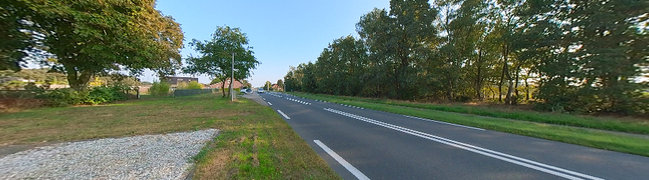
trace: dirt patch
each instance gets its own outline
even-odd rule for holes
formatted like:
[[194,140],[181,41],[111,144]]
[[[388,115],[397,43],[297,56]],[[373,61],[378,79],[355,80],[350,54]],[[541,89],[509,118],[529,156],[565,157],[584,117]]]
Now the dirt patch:
[[15,112],[21,111],[22,110],[43,107],[46,105],[47,101],[40,99],[36,99],[14,98],[1,98],[0,101],[0,113]]
[[201,168],[196,171],[201,173],[199,174],[197,173],[195,177],[219,177],[223,179],[231,176],[228,174],[233,174],[237,172],[231,172],[225,171],[229,162],[233,159],[231,158],[232,152],[226,149],[221,149],[220,151],[213,153],[208,157],[209,161],[205,162],[203,166],[198,166]]

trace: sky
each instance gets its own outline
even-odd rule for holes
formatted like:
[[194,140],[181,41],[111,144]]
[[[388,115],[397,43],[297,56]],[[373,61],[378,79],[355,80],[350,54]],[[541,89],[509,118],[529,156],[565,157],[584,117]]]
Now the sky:
[[[185,39],[181,54],[184,58],[190,55],[196,56],[200,55],[187,44],[193,39],[202,40],[210,39],[217,26],[239,27],[249,37],[249,45],[253,47],[254,55],[260,63],[247,80],[255,87],[260,87],[267,81],[274,83],[283,78],[288,71],[290,66],[296,66],[300,63],[314,62],[323,50],[333,40],[347,35],[358,36],[356,32],[356,24],[361,16],[376,8],[389,8],[389,0],[297,0],[275,1],[231,0],[227,1],[207,0],[194,0],[190,1],[174,0],[158,0],[156,8],[165,15],[170,15],[181,25]],[[153,82],[158,80],[157,74],[147,71],[139,78],[143,81]],[[178,74],[178,76],[185,76],[198,77],[200,83],[209,83],[211,79],[208,75],[198,75]]]

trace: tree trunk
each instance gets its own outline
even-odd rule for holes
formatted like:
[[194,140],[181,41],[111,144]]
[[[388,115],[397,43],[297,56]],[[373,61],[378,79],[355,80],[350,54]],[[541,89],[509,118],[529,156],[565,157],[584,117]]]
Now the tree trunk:
[[483,98],[482,87],[482,65],[482,50],[481,48],[477,49],[479,50],[478,59],[475,65],[477,66],[477,72],[475,88],[476,94],[478,99],[481,101],[485,98]]
[[498,92],[499,102],[503,102],[502,99],[502,88],[506,72],[508,68],[507,61],[506,57],[502,57],[504,58],[503,63],[503,68],[501,74],[501,75],[498,87]]
[[67,78],[69,84],[71,88],[77,91],[83,91],[87,89],[88,88],[88,84],[93,74],[89,71],[82,71],[80,72],[76,70],[72,67],[66,66],[64,65],[66,70]]
[[[508,80],[508,89],[505,100],[507,105],[513,105],[514,103],[514,101],[511,95],[512,95],[512,92],[514,88],[513,89],[513,85],[514,83],[510,80]],[[512,78],[507,78],[510,79]]]
[[222,93],[222,97],[226,97],[225,94],[225,88],[224,90],[226,79],[221,79],[222,85],[221,84]]
[[529,101],[530,99],[529,86],[528,81],[531,71],[529,71],[528,70],[527,75],[525,78],[525,82],[526,96],[526,101]]
[[503,44],[503,49],[502,53],[503,59],[503,68],[499,85],[499,101],[502,102],[502,88],[505,77],[507,77],[507,81],[508,81],[510,85],[509,86],[508,92],[505,99],[505,104],[509,104],[509,99],[511,95],[511,77],[509,73],[508,66],[508,46],[505,44]]
[[517,98],[519,97],[519,93],[518,89],[520,72],[521,65],[519,64],[516,69],[515,83],[514,88],[514,92],[515,96],[513,100],[512,104],[517,104]]

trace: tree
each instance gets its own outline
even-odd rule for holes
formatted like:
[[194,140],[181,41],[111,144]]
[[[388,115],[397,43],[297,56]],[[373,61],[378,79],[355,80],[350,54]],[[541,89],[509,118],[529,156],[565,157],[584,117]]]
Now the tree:
[[276,83],[280,89],[278,89],[279,92],[279,90],[283,91],[284,89],[284,84],[282,80],[280,79],[276,81],[278,82]]
[[270,91],[272,90],[272,85],[270,81],[266,81],[264,87],[265,90]]
[[242,83],[244,87],[248,88],[252,88],[252,84],[246,80],[242,80],[241,83]]
[[386,73],[385,79],[390,81],[393,85],[388,92],[388,96],[406,99],[411,99],[417,96],[416,80],[418,75],[416,72],[424,60],[428,51],[426,47],[434,41],[436,37],[436,29],[433,22],[437,16],[437,11],[431,7],[427,0],[390,0],[390,12],[383,10],[375,9],[371,12],[363,16],[357,26],[357,30],[361,37],[366,42],[370,52],[371,59],[378,60]]
[[221,79],[217,78],[215,78],[211,80],[210,84],[216,84],[222,82]]
[[[214,77],[222,82],[225,82],[229,77],[230,79],[230,88],[232,88],[232,82],[236,79],[245,79],[251,75],[251,70],[255,68],[259,63],[253,55],[252,47],[248,45],[248,39],[245,33],[242,33],[239,28],[232,28],[228,26],[218,27],[212,36],[211,40],[200,41],[195,39],[189,44],[202,55],[199,57],[190,57],[186,59],[187,65],[184,69],[185,73],[200,74],[207,74]],[[230,77],[232,72],[232,55],[235,54],[234,67],[234,80]],[[226,96],[224,83],[223,83],[221,88],[224,97]]]
[[170,16],[164,16],[158,11],[154,9],[155,0],[124,1],[120,0],[94,1],[63,1],[41,0],[18,0],[28,12],[18,17],[22,23],[26,21],[34,27],[31,32],[39,37],[32,37],[32,41],[37,39],[47,52],[55,56],[55,62],[50,64],[56,70],[66,73],[68,82],[72,88],[78,91],[86,89],[91,78],[96,75],[116,71],[126,70],[136,74],[141,73],[143,69],[152,69],[167,73],[180,64],[180,57],[179,50],[182,46],[183,35],[179,25]]
[[0,53],[0,70],[12,70],[17,71],[21,69],[21,63],[25,62],[24,58],[28,56],[28,52],[32,51],[33,47],[35,46],[35,42],[32,38],[32,34],[31,33],[34,26],[30,25],[28,18],[30,14],[26,2],[11,0],[0,2],[0,28]]

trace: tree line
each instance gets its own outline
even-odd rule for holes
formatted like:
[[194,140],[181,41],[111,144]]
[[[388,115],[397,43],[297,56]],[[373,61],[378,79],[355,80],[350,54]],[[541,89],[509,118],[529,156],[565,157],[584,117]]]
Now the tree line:
[[304,63],[290,69],[284,78],[286,91],[300,91],[341,95],[433,101],[491,101],[512,105],[524,102],[533,102],[540,108],[556,111],[573,111],[587,113],[608,112],[630,114],[636,113],[645,114],[649,110],[648,85],[646,76],[649,59],[649,1],[633,0],[587,0],[579,1],[557,0],[441,0],[437,1],[417,0],[390,0],[390,9],[375,9],[361,17],[356,26],[358,38],[350,35],[335,40],[325,48],[315,62]]

